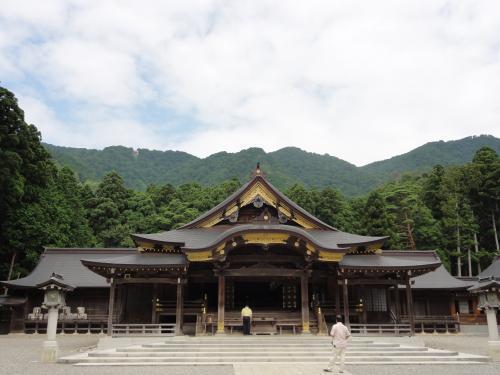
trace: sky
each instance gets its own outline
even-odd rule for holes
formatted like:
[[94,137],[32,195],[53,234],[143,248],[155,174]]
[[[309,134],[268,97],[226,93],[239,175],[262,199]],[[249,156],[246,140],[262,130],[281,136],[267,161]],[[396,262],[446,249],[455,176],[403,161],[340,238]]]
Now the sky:
[[98,148],[115,145],[162,150],[181,150],[202,157],[221,151],[235,152],[250,147],[260,147],[269,152],[288,146],[295,146],[311,152],[333,155],[359,165],[401,154],[430,141],[459,139],[467,136],[485,134],[500,135],[500,1],[383,0],[219,1],[188,0],[176,1],[79,0],[75,1],[2,0],[0,11],[0,84],[15,93],[28,121],[40,128],[44,142],[64,146]]

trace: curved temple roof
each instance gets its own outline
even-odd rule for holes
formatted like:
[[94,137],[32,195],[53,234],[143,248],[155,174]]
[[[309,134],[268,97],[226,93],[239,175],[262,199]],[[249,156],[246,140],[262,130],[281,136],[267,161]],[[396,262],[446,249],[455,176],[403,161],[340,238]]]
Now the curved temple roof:
[[109,285],[104,277],[98,275],[90,270],[81,263],[81,258],[92,259],[100,259],[108,257],[121,257],[127,254],[133,254],[137,252],[137,248],[121,248],[115,249],[103,248],[46,248],[34,270],[26,277],[14,280],[2,281],[2,284],[10,287],[25,288],[33,288],[49,279],[53,272],[62,275],[67,283],[75,287],[109,287]]
[[445,289],[449,290],[458,289],[465,289],[471,286],[474,282],[461,280],[454,277],[449,273],[443,265],[440,265],[437,269],[432,272],[427,273],[414,278],[414,283],[412,287],[414,289]]
[[352,234],[336,230],[330,231],[315,229],[307,229],[290,225],[274,224],[269,225],[259,224],[242,224],[240,225],[220,225],[208,228],[204,228],[180,229],[153,234],[133,234],[132,237],[135,241],[147,241],[156,243],[180,246],[184,249],[192,250],[205,249],[215,246],[226,240],[239,235],[252,232],[285,233],[297,236],[309,241],[322,249],[337,250],[347,250],[353,245],[368,245],[383,241],[388,237],[374,237]]
[[[63,275],[66,282],[76,287],[110,287],[104,277],[90,270],[87,266],[96,267],[127,267],[134,266],[147,268],[148,266],[155,267],[186,267],[184,254],[165,254],[137,253],[137,249],[131,248],[110,249],[106,248],[87,249],[77,248],[68,249],[54,248],[47,248],[42,256],[38,265],[28,276],[17,280],[3,281],[2,284],[12,287],[23,288],[34,288],[39,284],[47,280],[53,272]],[[346,255],[339,265],[342,268],[353,270],[379,269],[387,271],[396,270],[415,270],[416,274],[437,268],[441,263],[434,251],[384,251],[380,254],[362,255]],[[445,283],[442,288],[448,287]]]

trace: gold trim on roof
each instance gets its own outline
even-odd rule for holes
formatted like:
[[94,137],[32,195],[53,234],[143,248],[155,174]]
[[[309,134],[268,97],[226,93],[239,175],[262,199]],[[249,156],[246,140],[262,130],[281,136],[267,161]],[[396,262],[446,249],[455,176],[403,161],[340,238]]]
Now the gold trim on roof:
[[255,233],[247,233],[242,235],[243,241],[247,244],[261,244],[265,245],[274,244],[286,244],[290,236],[289,234],[281,233],[265,233],[257,232]]
[[308,219],[303,215],[294,211],[285,203],[270,189],[260,181],[256,181],[249,189],[240,196],[239,200],[231,204],[224,212],[218,211],[198,224],[196,227],[208,228],[215,225],[221,221],[226,219],[240,207],[246,206],[252,203],[258,195],[265,201],[265,203],[273,207],[277,207],[278,211],[286,215],[289,219],[294,221],[302,227],[308,229],[319,229],[320,227],[312,221]]
[[193,252],[186,251],[186,255],[188,259],[188,261],[199,262],[204,261],[208,261],[213,259],[211,250],[205,250],[207,251]]
[[343,258],[345,254],[343,253],[333,253],[325,251],[321,251],[320,250],[318,259],[319,261],[332,262],[340,262]]

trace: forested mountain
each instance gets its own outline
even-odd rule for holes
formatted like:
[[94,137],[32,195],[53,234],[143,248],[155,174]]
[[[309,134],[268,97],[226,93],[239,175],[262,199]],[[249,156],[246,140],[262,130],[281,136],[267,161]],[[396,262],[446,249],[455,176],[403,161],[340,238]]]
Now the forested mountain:
[[286,189],[296,183],[309,187],[335,187],[348,196],[356,196],[371,191],[374,187],[398,177],[405,173],[418,173],[429,171],[435,164],[448,165],[460,165],[470,161],[477,150],[485,145],[500,153],[500,139],[492,136],[483,135],[449,142],[440,141],[428,143],[405,154],[359,167],[327,154],[321,155],[304,151],[293,146],[267,153],[259,148],[251,148],[235,153],[220,152],[202,159],[184,152],[172,151],[155,151],[144,149],[136,150],[120,146],[108,147],[102,150],[63,147],[44,144],[58,164],[71,167],[79,176],[82,181],[92,181],[97,184],[107,173],[114,170],[122,176],[127,187],[144,191],[149,184],[162,184],[169,183],[175,185],[192,182],[210,185],[234,178],[245,181],[256,162],[260,161],[270,181],[281,189]]
[[[25,122],[24,114],[12,92],[0,87],[0,203],[0,280],[25,275],[33,268],[45,246],[62,247],[133,246],[130,233],[152,233],[176,228],[192,220],[220,202],[239,187],[257,160],[262,161],[269,176],[278,186],[285,186],[299,180],[308,184],[295,184],[283,190],[286,195],[321,220],[341,230],[372,236],[389,236],[384,247],[394,249],[436,249],[444,264],[455,274],[477,275],[500,251],[499,237],[500,219],[500,171],[499,140],[493,137],[477,137],[449,143],[433,143],[413,151],[413,158],[406,155],[386,161],[394,166],[383,169],[378,162],[379,174],[400,174],[399,168],[408,168],[412,159],[421,160],[418,171],[433,163],[460,163],[472,159],[460,166],[434,165],[426,174],[404,175],[376,188],[373,175],[348,163],[327,155],[310,154],[295,148],[287,148],[271,153],[255,148],[233,154],[219,153],[202,160],[185,153],[140,150],[138,154],[124,147],[111,147],[102,151],[70,149],[48,146],[60,164],[69,164],[85,178],[94,178],[95,186],[80,182],[73,170],[67,167],[58,168],[40,142],[41,136],[36,127]],[[351,192],[370,191],[351,199],[330,186],[310,188],[333,184],[341,180],[343,189],[351,188]],[[142,191],[127,188],[121,174],[142,187],[153,177],[159,179]],[[471,150],[485,143],[491,147],[482,147],[471,155]],[[447,157],[439,156],[444,144]],[[161,183],[168,179],[179,186]],[[193,182],[179,183],[196,179],[208,185]],[[227,179],[233,176],[239,177],[240,181]],[[443,159],[433,161],[432,154]],[[120,172],[106,172],[112,168]]]

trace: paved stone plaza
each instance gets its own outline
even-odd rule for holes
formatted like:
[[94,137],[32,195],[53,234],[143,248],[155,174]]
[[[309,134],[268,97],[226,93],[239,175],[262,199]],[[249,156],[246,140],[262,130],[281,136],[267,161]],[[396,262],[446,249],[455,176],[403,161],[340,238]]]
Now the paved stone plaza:
[[[0,374],[16,375],[20,374],[25,375],[35,374],[40,375],[77,374],[118,374],[122,375],[135,374],[170,374],[175,375],[210,374],[261,375],[273,374],[286,375],[296,375],[323,374],[322,366],[315,364],[311,365],[295,364],[289,366],[268,364],[262,365],[195,366],[185,366],[103,367],[99,366],[98,370],[94,367],[77,367],[65,364],[40,364],[41,347],[45,336],[41,335],[30,336],[22,334],[14,334],[6,336],[0,336]],[[444,373],[462,375],[478,374],[485,375],[495,375],[500,373],[500,363],[490,363],[474,365],[365,365],[347,366],[345,374],[401,375],[414,374],[434,375],[439,372]],[[483,355],[487,354],[486,338],[470,336],[441,336],[427,335],[421,337],[426,344],[434,348],[454,350]],[[98,337],[93,335],[65,335],[58,338],[62,355],[74,354],[90,350],[96,346]]]

